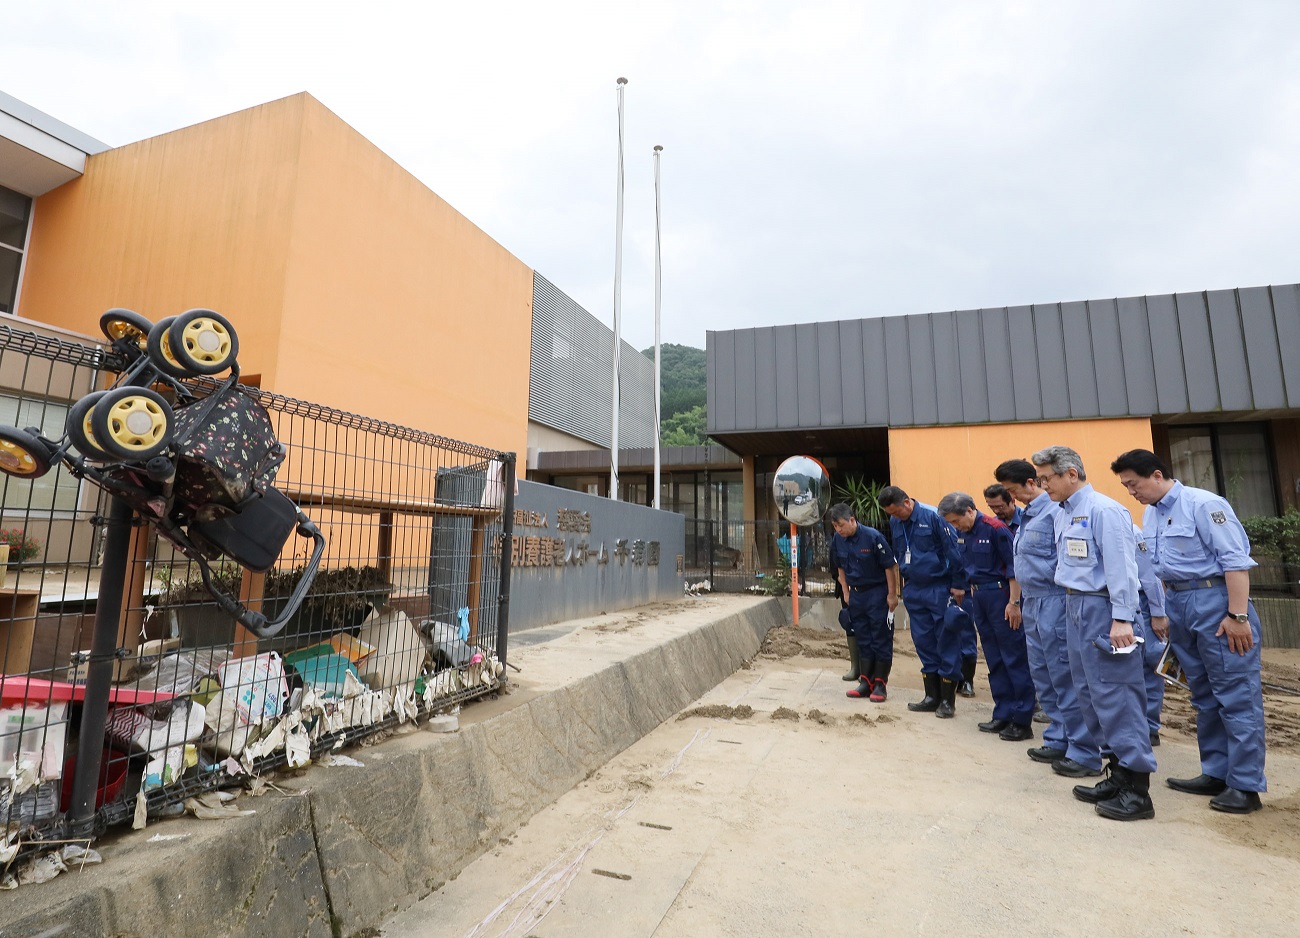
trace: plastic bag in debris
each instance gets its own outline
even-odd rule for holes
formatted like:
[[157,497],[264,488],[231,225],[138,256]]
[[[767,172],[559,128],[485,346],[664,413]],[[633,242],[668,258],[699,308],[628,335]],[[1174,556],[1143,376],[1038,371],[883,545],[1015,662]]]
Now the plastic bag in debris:
[[67,867],[58,853],[54,852],[35,857],[19,866],[16,875],[18,885],[40,884],[46,882],[67,871]]
[[457,626],[432,619],[426,619],[421,621],[421,627],[428,639],[434,654],[435,662],[445,667],[459,668],[468,664],[474,653],[472,648],[460,635]]
[[120,748],[143,753],[150,753],[177,747],[196,740],[203,734],[206,716],[205,708],[187,698],[176,698],[171,700],[135,707],[117,707],[108,714],[105,731],[107,736]]
[[162,656],[150,672],[142,676],[131,685],[138,689],[177,695],[186,694],[195,688],[203,679],[215,674],[229,660],[230,654],[228,650],[221,648],[181,649]]
[[186,799],[184,803],[186,808],[198,818],[206,820],[217,819],[227,819],[253,815],[257,812],[253,809],[241,810],[230,800],[226,792],[208,792],[193,798]]
[[261,727],[275,719],[282,713],[289,694],[281,657],[275,651],[226,662],[219,670],[221,689],[208,705],[208,724],[215,732],[214,748],[220,756],[239,755],[251,738],[256,738]]
[[382,614],[373,611],[362,624],[357,637],[377,650],[359,665],[361,679],[372,689],[383,689],[412,686],[420,675],[426,654],[425,645],[411,620],[401,610],[390,610]]
[[102,863],[102,856],[95,850],[75,844],[67,844],[62,849],[61,856],[67,868],[79,868],[85,865],[98,864]]

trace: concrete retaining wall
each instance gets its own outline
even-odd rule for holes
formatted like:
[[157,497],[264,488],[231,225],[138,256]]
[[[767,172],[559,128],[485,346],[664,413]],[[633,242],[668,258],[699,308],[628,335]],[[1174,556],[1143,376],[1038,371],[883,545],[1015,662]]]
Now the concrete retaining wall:
[[463,713],[460,733],[442,736],[418,731],[354,753],[365,768],[311,768],[301,778],[276,783],[294,794],[240,799],[240,806],[256,808],[256,817],[211,823],[187,819],[161,823],[105,841],[106,865],[0,896],[0,938],[48,933],[64,936],[165,936],[280,935],[351,936],[378,925],[390,914],[429,894],[504,836],[750,659],[771,627],[788,622],[789,601],[730,598],[716,606],[726,614],[661,619],[657,631],[638,639],[582,639],[563,666],[564,647],[548,647],[524,668],[541,682],[531,698],[480,702]]

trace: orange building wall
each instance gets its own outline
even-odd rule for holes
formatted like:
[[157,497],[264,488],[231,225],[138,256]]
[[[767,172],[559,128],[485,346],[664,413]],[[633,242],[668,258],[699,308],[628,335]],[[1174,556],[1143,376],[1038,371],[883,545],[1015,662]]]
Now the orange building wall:
[[532,271],[309,95],[300,94],[93,156],[83,177],[37,199],[19,315],[94,335],[101,312],[122,305],[156,320],[200,305],[229,317],[240,338],[240,368],[269,390],[486,446],[522,453],[526,452]]
[[1000,462],[1015,458],[1029,458],[1033,452],[1051,445],[1067,445],[1080,453],[1090,484],[1140,516],[1141,506],[1126,493],[1108,466],[1118,454],[1134,448],[1152,448],[1151,422],[1145,418],[1115,419],[898,429],[889,430],[890,482],[903,488],[911,497],[934,506],[948,492],[963,491],[975,498],[978,509],[987,511],[981,491],[994,482],[993,471]]
[[521,453],[526,453],[532,286],[531,270],[314,99],[306,98],[298,197],[288,258],[278,384],[297,396],[460,439]]

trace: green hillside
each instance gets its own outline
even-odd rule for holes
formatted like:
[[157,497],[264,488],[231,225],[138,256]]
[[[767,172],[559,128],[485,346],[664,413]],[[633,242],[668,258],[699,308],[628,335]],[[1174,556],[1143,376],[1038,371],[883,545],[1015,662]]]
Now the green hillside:
[[[662,392],[661,415],[661,443],[665,446],[700,445],[707,442],[704,432],[706,409],[706,354],[705,350],[665,342],[662,346],[661,382]],[[654,348],[643,350],[644,355],[653,362]]]

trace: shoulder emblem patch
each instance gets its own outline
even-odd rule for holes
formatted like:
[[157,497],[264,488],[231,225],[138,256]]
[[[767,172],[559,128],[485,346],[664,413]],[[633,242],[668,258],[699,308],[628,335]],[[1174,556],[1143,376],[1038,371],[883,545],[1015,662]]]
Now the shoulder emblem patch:
[[1144,541],[1138,541],[1137,546],[1139,551],[1144,552],[1148,551],[1147,543],[1143,540]]
[[1226,523],[1226,514],[1222,511],[1211,512],[1211,518],[1214,523],[1222,525]]

